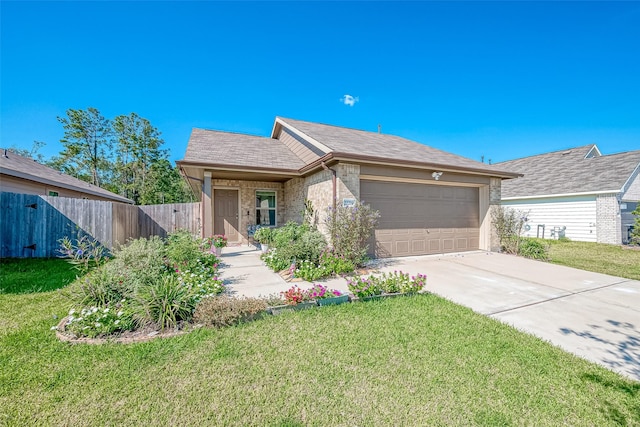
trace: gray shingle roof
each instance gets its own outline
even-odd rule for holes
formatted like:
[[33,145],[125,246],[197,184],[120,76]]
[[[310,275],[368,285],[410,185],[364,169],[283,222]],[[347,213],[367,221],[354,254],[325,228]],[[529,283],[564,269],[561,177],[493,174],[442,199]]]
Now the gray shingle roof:
[[421,162],[439,165],[446,167],[457,167],[497,173],[500,169],[457,155],[397,136],[310,122],[284,118],[278,118],[282,121],[323,144],[335,152],[356,155],[365,155],[379,158],[383,160],[396,160],[412,162]]
[[541,195],[549,195],[614,191],[619,192],[640,162],[640,151],[632,151],[615,154],[584,158],[595,145],[584,146],[493,164],[498,168],[516,170],[524,175],[524,177],[512,180],[503,181],[502,188],[502,198],[527,197]]
[[185,162],[220,164],[232,166],[247,167],[257,167],[274,169],[297,170],[304,166],[304,162],[290,150],[280,141],[276,139],[235,133],[216,131],[194,128],[191,134],[184,159]]
[[0,155],[0,173],[11,176],[26,179],[37,182],[98,196],[120,202],[127,203],[133,203],[133,201],[124,197],[86,182],[60,172],[47,166],[41,164],[30,158],[21,156],[11,151],[7,151],[7,157],[4,156],[5,149],[0,149],[2,152]]

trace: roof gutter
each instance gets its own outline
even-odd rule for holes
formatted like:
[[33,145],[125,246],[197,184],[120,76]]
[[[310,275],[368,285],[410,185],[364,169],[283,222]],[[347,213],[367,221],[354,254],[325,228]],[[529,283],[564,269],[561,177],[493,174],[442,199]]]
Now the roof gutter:
[[503,178],[517,178],[525,175],[513,172],[502,171],[490,169],[483,169],[463,167],[452,168],[445,165],[429,162],[409,161],[405,160],[401,161],[387,160],[382,161],[379,157],[336,152],[331,152],[298,170],[303,175],[304,174],[312,171],[323,166],[321,165],[331,160],[359,161],[362,162],[395,166],[404,167],[410,166],[416,168],[431,168],[446,172],[464,172],[472,174],[498,177]]

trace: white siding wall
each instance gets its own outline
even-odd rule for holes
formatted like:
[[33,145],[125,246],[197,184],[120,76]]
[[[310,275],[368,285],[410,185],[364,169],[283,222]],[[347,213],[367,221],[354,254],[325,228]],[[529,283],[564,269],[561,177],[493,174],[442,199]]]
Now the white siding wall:
[[545,225],[545,238],[549,238],[552,228],[566,226],[565,236],[571,240],[597,242],[596,217],[596,196],[574,196],[572,197],[554,197],[537,199],[513,200],[502,201],[502,205],[526,212],[529,211],[529,222],[530,230],[523,234],[528,237],[536,237],[537,229],[539,224]]

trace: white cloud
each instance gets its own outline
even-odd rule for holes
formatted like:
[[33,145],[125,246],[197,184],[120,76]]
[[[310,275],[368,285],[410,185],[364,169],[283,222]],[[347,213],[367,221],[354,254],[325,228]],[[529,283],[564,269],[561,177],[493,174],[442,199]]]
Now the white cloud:
[[344,103],[344,105],[347,105],[352,107],[356,104],[355,103],[359,101],[359,98],[348,94],[345,94],[341,99],[340,97],[340,102]]

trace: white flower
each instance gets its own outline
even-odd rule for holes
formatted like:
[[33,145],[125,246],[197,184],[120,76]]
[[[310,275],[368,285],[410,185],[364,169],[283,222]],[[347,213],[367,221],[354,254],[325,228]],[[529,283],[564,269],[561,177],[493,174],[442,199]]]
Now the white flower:
[[57,326],[53,326],[49,329],[52,330],[57,330]]
[[117,316],[119,317],[123,315],[124,314],[123,311],[118,311]]
[[95,325],[95,327],[101,327],[101,324],[98,322],[96,322]]
[[109,308],[105,308],[103,312],[106,313],[110,312],[109,311]]
[[120,320],[118,319],[119,320],[115,320],[114,324],[116,325],[119,324]]
[[73,315],[75,313],[75,309],[71,309],[68,314],[71,315]]
[[69,316],[68,323],[70,323],[75,319],[74,316]]
[[98,311],[98,307],[93,307],[91,311],[94,313],[96,313]]

